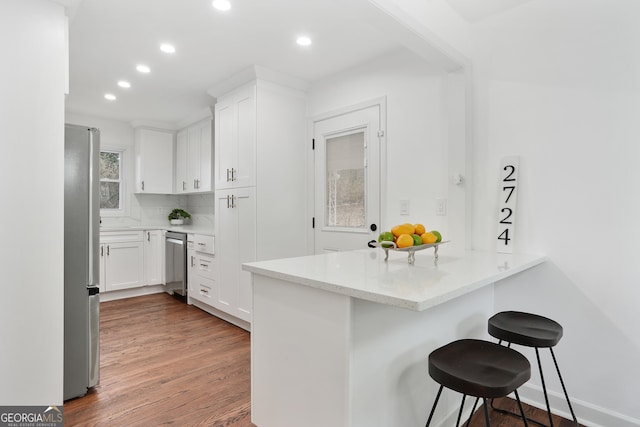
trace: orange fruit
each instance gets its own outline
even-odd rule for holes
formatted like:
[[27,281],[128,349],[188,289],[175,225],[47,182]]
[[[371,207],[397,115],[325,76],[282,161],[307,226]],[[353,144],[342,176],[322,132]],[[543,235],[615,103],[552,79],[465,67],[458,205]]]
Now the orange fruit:
[[396,243],[399,249],[400,248],[410,247],[414,245],[414,240],[411,234],[406,233],[398,236],[396,242]]
[[402,225],[397,225],[392,228],[391,231],[395,237],[398,237],[403,234],[414,234],[414,228],[412,224],[400,224]]
[[423,244],[429,244],[436,243],[437,239],[436,235],[430,232],[425,232],[420,236]]
[[425,233],[426,230],[424,225],[422,224],[415,224],[415,234],[421,235]]

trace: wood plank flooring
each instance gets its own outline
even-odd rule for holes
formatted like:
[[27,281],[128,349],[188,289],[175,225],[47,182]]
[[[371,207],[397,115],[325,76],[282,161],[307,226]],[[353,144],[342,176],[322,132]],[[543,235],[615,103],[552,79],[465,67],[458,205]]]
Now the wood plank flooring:
[[[86,396],[68,401],[64,404],[65,426],[87,426],[122,427],[171,425],[175,426],[252,427],[250,412],[250,336],[247,332],[198,309],[179,302],[165,293],[101,303],[101,384]],[[491,411],[492,427],[512,427],[523,425],[520,420]],[[524,405],[527,415],[546,422],[546,412]],[[484,427],[483,413],[479,409],[472,419],[471,427]],[[572,423],[557,416],[554,420],[555,427],[571,427]],[[515,409],[515,402],[508,399],[501,404]],[[305,427],[301,426],[277,426],[282,427]]]
[[100,324],[101,342],[101,384],[86,396],[68,401],[64,404],[65,426],[158,426],[162,425],[243,427],[252,426],[250,419],[250,334],[201,310],[180,302],[165,293],[102,303]]

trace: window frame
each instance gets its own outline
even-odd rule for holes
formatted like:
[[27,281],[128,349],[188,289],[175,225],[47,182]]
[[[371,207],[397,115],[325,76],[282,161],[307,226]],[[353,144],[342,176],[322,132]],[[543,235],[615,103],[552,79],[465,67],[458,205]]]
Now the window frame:
[[111,153],[117,153],[119,156],[119,180],[107,179],[99,178],[99,182],[118,182],[120,187],[119,192],[119,208],[117,209],[100,208],[100,215],[105,217],[126,216],[126,205],[125,201],[126,181],[125,175],[126,153],[126,149],[119,147],[100,147],[100,153],[106,152]]

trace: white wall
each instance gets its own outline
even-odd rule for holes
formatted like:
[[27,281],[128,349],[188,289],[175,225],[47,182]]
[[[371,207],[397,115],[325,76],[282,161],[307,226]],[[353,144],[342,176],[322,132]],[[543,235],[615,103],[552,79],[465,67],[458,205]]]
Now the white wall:
[[0,301],[0,342],[2,346],[0,369],[0,405],[61,405],[63,398],[63,271],[64,119],[65,22],[64,10],[61,6],[45,0],[3,0],[0,4],[0,39],[5,40],[0,85],[0,128],[2,132],[0,163],[0,192],[2,199],[3,244],[0,248],[0,269],[2,273],[2,297]]
[[[640,377],[640,336],[639,332],[640,268],[634,257],[639,252],[640,179],[636,160],[640,157],[638,112],[640,108],[640,53],[637,42],[640,38],[640,3],[632,0],[564,0],[535,0],[478,20],[464,21],[448,4],[464,5],[465,2],[399,0],[395,2],[473,60],[474,174],[472,221],[472,241],[474,248],[494,250],[496,228],[498,164],[503,155],[521,155],[520,187],[516,250],[547,254],[548,265],[499,284],[496,288],[495,310],[520,309],[548,315],[563,324],[566,332],[556,351],[579,418],[587,425],[616,426],[640,425],[636,390]],[[523,394],[543,405],[540,395],[530,386]],[[558,382],[549,374],[552,391],[562,393]],[[552,372],[553,365],[546,364],[547,372]],[[541,383],[535,375],[532,384]]]
[[[315,116],[376,98],[386,96],[387,108],[387,172],[386,176],[387,198],[383,205],[381,229],[389,229],[400,222],[422,223],[429,229],[439,229],[446,237],[448,232],[447,217],[435,216],[436,198],[447,197],[447,147],[443,141],[446,137],[446,128],[443,110],[444,96],[444,75],[407,50],[398,50],[327,79],[313,84],[308,96],[308,115],[311,119]],[[400,215],[400,202],[403,198],[410,201],[410,216]]]

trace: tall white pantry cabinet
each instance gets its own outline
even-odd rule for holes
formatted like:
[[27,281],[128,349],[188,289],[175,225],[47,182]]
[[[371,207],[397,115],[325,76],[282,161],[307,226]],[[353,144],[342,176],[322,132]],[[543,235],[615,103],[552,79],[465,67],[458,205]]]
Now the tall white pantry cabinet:
[[242,320],[241,326],[250,327],[252,307],[252,286],[250,273],[242,270],[242,263],[270,259],[305,255],[305,224],[311,226],[305,220],[306,199],[305,190],[305,154],[312,144],[306,141],[305,99],[303,92],[260,79],[256,79],[217,96],[215,111],[215,207],[216,253],[219,281],[217,307]]

